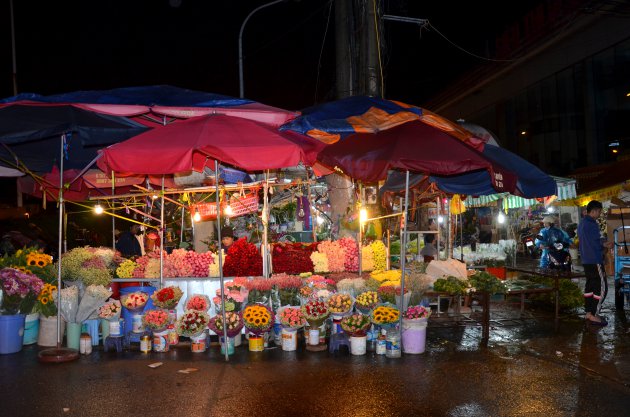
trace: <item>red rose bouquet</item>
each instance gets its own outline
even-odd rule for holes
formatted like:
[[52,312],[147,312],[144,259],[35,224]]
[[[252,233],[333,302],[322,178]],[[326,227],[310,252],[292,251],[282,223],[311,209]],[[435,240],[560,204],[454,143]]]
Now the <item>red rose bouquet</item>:
[[179,335],[189,337],[199,336],[207,327],[210,319],[209,315],[205,312],[196,310],[186,310],[182,316],[177,321],[175,327]]
[[312,300],[304,304],[301,308],[305,318],[311,327],[320,327],[325,320],[327,319],[330,313],[326,305],[323,301]]
[[169,286],[161,289],[152,294],[151,298],[155,306],[166,309],[171,310],[175,308],[182,297],[183,293],[179,287],[175,286]]

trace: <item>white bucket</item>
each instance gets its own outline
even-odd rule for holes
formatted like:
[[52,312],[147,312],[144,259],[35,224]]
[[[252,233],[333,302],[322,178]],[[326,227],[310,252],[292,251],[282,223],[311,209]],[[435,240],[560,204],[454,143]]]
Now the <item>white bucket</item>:
[[201,353],[207,351],[207,332],[205,329],[201,334],[194,336],[190,337],[191,345],[191,351],[195,353]]
[[[49,317],[40,316],[40,325],[37,344],[40,346],[51,347],[57,346],[57,316],[53,316]],[[65,329],[65,321],[62,319],[60,319],[60,339],[63,340],[63,336]]]
[[320,339],[320,332],[318,328],[314,329],[309,329],[308,332],[308,344],[314,346],[315,346],[319,345]]
[[[283,328],[281,338],[282,336],[282,351],[295,351],[297,348],[297,329]],[[317,338],[319,342],[319,334]]]
[[367,336],[352,336],[348,339],[350,340],[351,354],[354,355],[366,355],[366,348]]
[[135,333],[143,333],[144,331],[144,326],[142,322],[142,319],[143,315],[141,314],[136,314],[138,313],[132,315],[132,332]]
[[234,346],[237,347],[242,345],[242,335],[240,332],[233,338],[234,340]]
[[168,329],[160,332],[153,332],[153,352],[169,352],[169,342],[168,337],[169,333]]
[[414,320],[403,319],[402,330],[402,343],[403,351],[408,354],[420,354],[425,352],[426,344],[426,335],[428,319],[412,319]]

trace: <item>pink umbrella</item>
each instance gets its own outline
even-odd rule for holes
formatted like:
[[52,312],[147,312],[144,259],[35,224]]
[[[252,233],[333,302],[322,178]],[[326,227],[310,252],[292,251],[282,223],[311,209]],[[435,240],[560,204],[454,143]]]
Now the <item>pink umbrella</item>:
[[270,126],[251,120],[223,115],[205,115],[154,129],[100,151],[102,155],[97,164],[105,172],[114,171],[118,173],[160,175],[203,170],[204,166],[213,167],[216,160],[249,172],[297,166],[300,162],[310,165],[315,162],[316,155],[325,145],[314,139],[292,132],[282,132]]

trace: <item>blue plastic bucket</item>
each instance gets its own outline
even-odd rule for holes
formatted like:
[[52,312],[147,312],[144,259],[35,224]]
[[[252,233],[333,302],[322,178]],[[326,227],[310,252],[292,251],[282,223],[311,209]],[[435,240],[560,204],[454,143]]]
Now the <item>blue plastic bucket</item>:
[[0,315],[0,354],[9,354],[18,352],[22,349],[25,323],[25,315],[21,314],[16,315]]
[[24,332],[23,341],[23,345],[28,345],[36,343],[38,339],[40,321],[39,320],[39,314],[31,314],[26,316]]
[[[151,286],[138,286],[136,287],[132,287],[120,288],[120,292],[121,298],[126,295],[139,291],[143,292],[149,295],[153,294],[156,290],[156,288]],[[122,310],[122,314],[124,321],[124,329],[125,335],[132,331],[133,327],[133,316],[138,313],[133,313],[127,309],[123,307]],[[150,297],[143,311],[149,310],[155,308],[152,301]]]
[[88,333],[91,338],[91,342],[92,346],[99,346],[99,334],[100,322],[97,318],[83,321],[83,331]]

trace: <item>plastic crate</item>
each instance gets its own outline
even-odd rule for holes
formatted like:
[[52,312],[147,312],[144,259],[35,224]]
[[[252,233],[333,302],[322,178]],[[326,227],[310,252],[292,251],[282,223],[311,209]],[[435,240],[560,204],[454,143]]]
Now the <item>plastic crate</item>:
[[247,173],[232,168],[226,167],[220,167],[219,170],[220,178],[224,180],[225,183],[230,184],[234,184],[239,182],[243,182],[247,175]]

